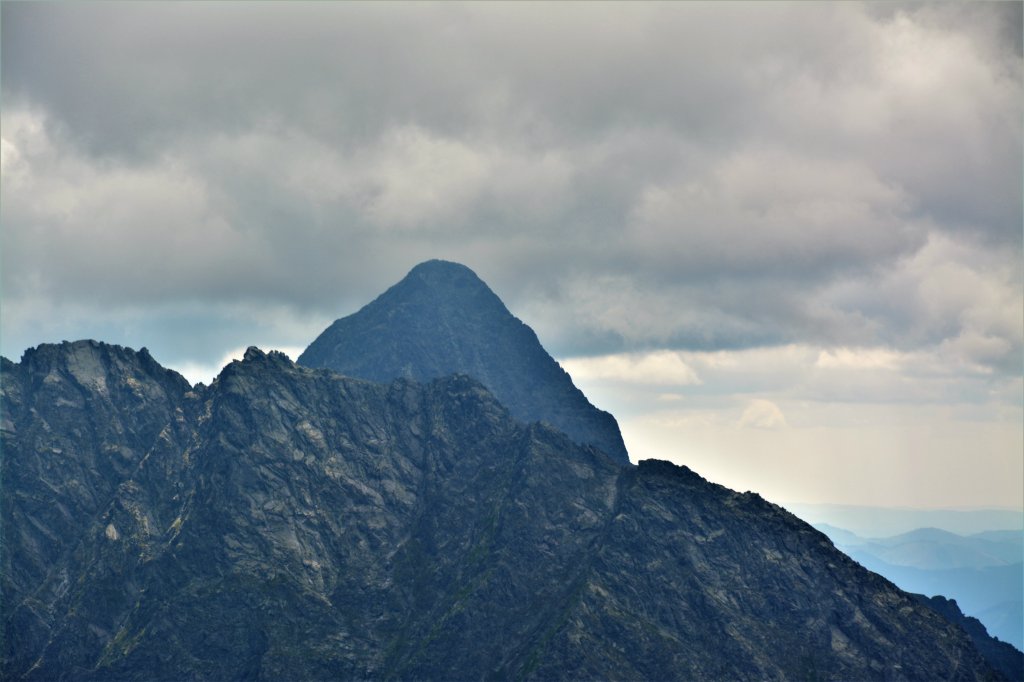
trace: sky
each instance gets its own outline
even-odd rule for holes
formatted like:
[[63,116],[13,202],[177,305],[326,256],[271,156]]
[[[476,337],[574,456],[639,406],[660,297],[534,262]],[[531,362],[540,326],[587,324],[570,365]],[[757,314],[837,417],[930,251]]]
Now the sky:
[[334,319],[356,311],[426,258],[467,264],[529,325],[594,403],[617,416],[633,461],[655,457],[687,465],[708,479],[776,501],[923,507],[1024,507],[1024,279],[1022,275],[1022,3],[330,3],[4,3],[2,22],[0,348],[12,360],[39,343],[91,338],[149,350],[159,362],[206,383],[248,344],[298,353]]

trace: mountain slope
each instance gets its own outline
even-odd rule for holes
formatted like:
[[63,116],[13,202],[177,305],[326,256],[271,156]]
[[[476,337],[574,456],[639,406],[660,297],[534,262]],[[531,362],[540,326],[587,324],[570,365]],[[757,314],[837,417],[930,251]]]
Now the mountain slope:
[[[705,481],[688,469],[657,461],[625,468],[547,426],[516,421],[482,385],[463,375],[420,384],[403,379],[384,385],[293,365],[284,355],[251,349],[207,387],[190,389],[141,358],[118,367],[125,350],[97,344],[87,351],[104,383],[46,369],[72,365],[81,345],[39,347],[34,355],[67,357],[48,364],[4,362],[3,472],[14,499],[47,499],[57,509],[86,490],[95,503],[83,508],[76,536],[66,536],[45,520],[4,507],[3,543],[37,528],[60,545],[45,568],[39,547],[26,541],[4,570],[25,580],[3,582],[5,645],[2,664],[3,679],[466,679],[495,678],[798,679],[998,679],[963,631],[837,551],[824,535],[756,495],[735,493]],[[78,458],[93,457],[99,477],[81,479],[84,470],[64,466],[43,483],[30,475],[48,445],[112,423],[101,395],[127,395],[136,387],[169,409],[154,409],[145,427],[104,430],[99,451],[84,440]],[[158,435],[128,475],[102,465],[102,459],[143,433]],[[53,393],[83,397],[76,405],[58,405],[45,398]],[[129,401],[114,408],[121,423],[140,409]]]
[[1024,680],[1024,653],[1007,643],[991,637],[982,622],[976,618],[965,615],[960,609],[956,601],[941,596],[927,597],[923,595],[911,595],[920,602],[928,606],[951,622],[961,627],[971,638],[979,652],[998,670],[1009,680]]
[[579,443],[595,445],[621,464],[630,461],[613,415],[595,408],[553,358],[543,349],[532,329],[513,316],[499,299],[468,267],[435,259],[414,267],[405,278],[358,312],[334,322],[297,358],[300,365],[329,368],[347,375],[380,382],[403,378],[425,381],[456,373],[468,374],[484,384],[517,418],[526,421],[547,421]]
[[[0,358],[2,378],[2,491],[0,509],[2,524],[2,574],[0,584],[5,621],[4,656],[16,656],[26,653],[25,645],[46,633],[46,605],[67,589],[72,575],[54,571],[54,566],[65,566],[79,539],[87,532],[89,525],[133,479],[143,482],[154,476],[161,487],[170,484],[189,435],[183,411],[190,386],[182,377],[156,363],[144,348],[140,353],[124,348],[86,341],[28,350],[19,365]],[[158,503],[147,505],[148,513],[160,515],[163,499],[174,494],[172,488],[162,488]],[[14,610],[11,595],[21,595],[20,607]]]
[[993,532],[963,536],[936,529],[920,529],[888,538],[862,538],[848,531],[823,524],[815,524],[816,528],[826,533],[837,547],[867,568],[884,576],[908,592],[941,595],[955,600],[965,612],[981,620],[991,635],[1020,648],[1024,646],[1022,630],[1021,605],[1024,600],[1024,568],[1021,561],[1021,535],[1018,531]]

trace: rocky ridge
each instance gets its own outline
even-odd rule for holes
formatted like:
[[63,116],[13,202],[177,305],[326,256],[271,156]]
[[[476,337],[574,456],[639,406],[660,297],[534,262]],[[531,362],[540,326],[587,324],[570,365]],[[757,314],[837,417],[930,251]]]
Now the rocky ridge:
[[375,383],[296,365],[280,354],[250,349],[242,361],[229,364],[211,386],[191,386],[144,353],[90,341],[28,350],[20,363],[3,360],[3,647],[3,679],[471,679],[494,678],[766,679],[999,679],[964,631],[838,552],[823,534],[754,494],[739,494],[709,483],[684,467],[654,461],[623,467],[547,425],[517,421],[483,385],[466,376]]
[[964,614],[955,600],[940,596],[929,597],[918,594],[911,594],[919,602],[931,608],[951,622],[959,626],[968,634],[978,650],[986,660],[1009,680],[1024,680],[1024,654],[1013,646],[990,635],[980,620]]

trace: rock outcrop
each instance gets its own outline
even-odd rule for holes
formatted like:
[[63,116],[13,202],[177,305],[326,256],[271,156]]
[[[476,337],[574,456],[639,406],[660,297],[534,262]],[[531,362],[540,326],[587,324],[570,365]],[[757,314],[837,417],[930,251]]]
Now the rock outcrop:
[[532,329],[511,314],[499,298],[467,266],[435,259],[414,267],[405,278],[358,312],[334,322],[297,358],[300,365],[329,368],[347,375],[379,382],[402,378],[425,381],[457,373],[468,374],[482,383],[521,421],[547,421],[579,443],[594,445],[622,464],[630,462],[615,417],[593,406],[556,361],[544,350]]
[[1009,680],[1024,680],[1024,653],[1008,643],[991,636],[981,621],[962,612],[956,601],[939,595],[930,597],[918,594],[911,595],[919,602],[928,606],[951,622],[959,626],[967,633],[978,650],[986,660]]
[[758,496],[731,492],[682,467],[652,460],[625,467],[543,423],[517,421],[480,382],[463,374],[421,383],[403,379],[381,384],[294,365],[284,355],[251,349],[208,386],[191,387],[143,353],[87,341],[30,350],[18,364],[3,360],[3,654],[2,679],[589,679],[1000,679],[961,629],[837,551],[824,535]]

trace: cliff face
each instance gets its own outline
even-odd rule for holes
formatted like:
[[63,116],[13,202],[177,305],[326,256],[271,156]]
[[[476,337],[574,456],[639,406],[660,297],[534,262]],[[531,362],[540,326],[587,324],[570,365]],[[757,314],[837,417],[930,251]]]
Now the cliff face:
[[207,387],[192,388],[144,354],[88,341],[30,350],[19,364],[3,363],[3,678],[8,679],[406,679],[557,678],[734,679],[997,679],[963,631],[835,550],[824,535],[755,495],[734,493],[664,461],[625,468],[546,425],[518,422],[478,381],[465,376],[378,384],[294,365],[285,356],[251,349]]
[[955,600],[939,596],[928,597],[920,594],[911,594],[920,603],[928,606],[951,622],[962,628],[969,636],[979,652],[991,665],[1009,680],[1024,680],[1024,654],[1013,646],[990,635],[979,619],[964,614]]
[[185,413],[190,385],[179,375],[161,367],[146,353],[90,341],[28,350],[19,365],[2,359],[2,455],[0,511],[2,515],[2,588],[5,624],[5,657],[30,656],[28,644],[46,635],[51,615],[44,612],[79,576],[69,572],[69,562],[97,517],[128,492],[146,484],[159,491],[155,499],[144,501],[148,514],[160,514],[174,493],[181,454],[191,432]]
[[468,268],[460,264],[430,260],[415,267],[403,280],[353,315],[337,320],[298,357],[298,364],[332,369],[347,375],[383,383],[400,377],[425,381],[457,373],[467,374],[484,384],[515,417],[524,421],[547,421],[579,443],[595,445],[621,464],[630,462],[618,426],[613,416],[594,407],[555,360],[544,350],[533,331],[510,313],[500,299]]

